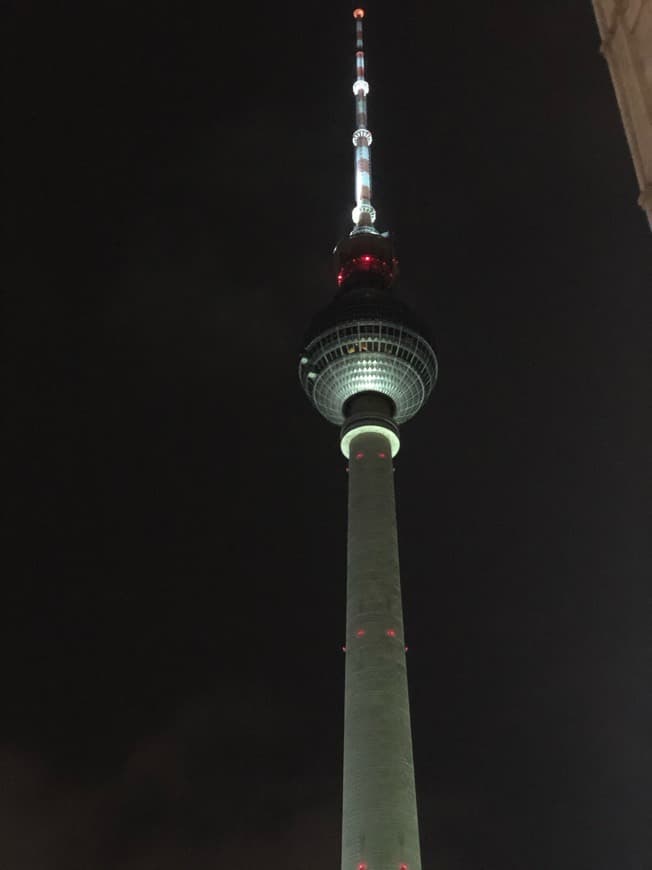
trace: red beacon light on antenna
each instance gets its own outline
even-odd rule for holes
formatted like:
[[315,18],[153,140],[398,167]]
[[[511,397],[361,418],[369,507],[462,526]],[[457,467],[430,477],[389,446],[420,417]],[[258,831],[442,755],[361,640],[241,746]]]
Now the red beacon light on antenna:
[[[360,19],[364,18],[365,14],[365,12],[363,8],[356,8],[353,12],[353,17],[356,19]],[[360,865],[360,870],[364,867],[366,866],[364,865]]]

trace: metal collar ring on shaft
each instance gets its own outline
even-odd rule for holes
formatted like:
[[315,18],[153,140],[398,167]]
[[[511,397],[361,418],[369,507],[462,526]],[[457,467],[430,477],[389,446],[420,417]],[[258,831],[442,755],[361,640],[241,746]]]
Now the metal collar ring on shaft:
[[400,448],[399,426],[392,420],[394,409],[393,404],[387,396],[373,392],[363,392],[353,397],[345,407],[346,419],[341,429],[340,440],[341,449],[345,457],[349,459],[350,447],[352,440],[359,435],[367,433],[381,434],[387,438],[390,444],[392,458],[396,456]]

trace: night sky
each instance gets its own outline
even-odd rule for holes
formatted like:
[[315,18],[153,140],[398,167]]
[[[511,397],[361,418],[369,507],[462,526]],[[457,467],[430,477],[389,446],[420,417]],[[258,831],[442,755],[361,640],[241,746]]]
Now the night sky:
[[[4,559],[1,608],[0,861],[1,870],[295,870],[339,868],[345,584],[346,474],[336,431],[308,405],[297,379],[304,328],[334,290],[330,252],[349,228],[353,197],[353,21],[348,3],[14,2],[7,3],[4,54],[9,60],[4,208],[10,248],[4,262]],[[652,241],[589,1],[430,3],[369,0],[365,24],[378,227],[393,231],[401,264],[401,293],[431,327],[442,370],[432,400],[404,430],[396,477],[417,781],[424,870],[648,870],[652,867],[651,638]]]

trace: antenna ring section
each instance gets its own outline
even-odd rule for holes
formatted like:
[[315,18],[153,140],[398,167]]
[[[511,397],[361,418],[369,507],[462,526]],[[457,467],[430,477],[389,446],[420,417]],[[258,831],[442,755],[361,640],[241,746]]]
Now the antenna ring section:
[[358,128],[354,133],[352,137],[352,142],[355,147],[361,142],[358,140],[362,140],[367,146],[371,146],[373,139],[371,132],[365,128]]
[[372,224],[376,221],[376,209],[369,203],[361,202],[356,205],[352,211],[352,221],[357,225],[363,213],[369,215],[369,219]]

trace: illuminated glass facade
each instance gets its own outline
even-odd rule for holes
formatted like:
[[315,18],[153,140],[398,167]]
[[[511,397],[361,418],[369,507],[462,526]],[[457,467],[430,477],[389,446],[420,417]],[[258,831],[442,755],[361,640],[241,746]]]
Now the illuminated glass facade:
[[344,409],[347,401],[359,393],[370,391],[380,393],[391,400],[395,409],[394,420],[400,424],[414,416],[426,401],[434,385],[437,374],[437,365],[434,353],[428,342],[419,334],[398,322],[367,318],[363,320],[344,320],[316,337],[308,344],[300,365],[300,377],[307,394],[320,413],[332,423],[341,424],[345,419]]

